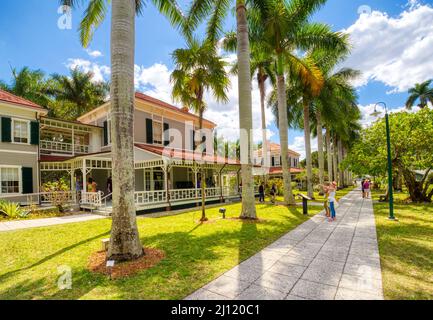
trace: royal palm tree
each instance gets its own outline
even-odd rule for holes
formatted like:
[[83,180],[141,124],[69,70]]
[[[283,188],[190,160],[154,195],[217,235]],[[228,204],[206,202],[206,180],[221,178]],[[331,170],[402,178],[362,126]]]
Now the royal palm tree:
[[[80,25],[80,38],[83,45],[87,47],[92,37],[94,30],[103,22],[111,2],[111,96],[112,136],[112,156],[113,202],[112,225],[109,249],[107,255],[108,259],[117,261],[137,259],[145,253],[140,241],[136,219],[135,196],[134,148],[133,139],[134,105],[135,90],[134,85],[135,24],[135,17],[145,9],[145,1],[139,0],[94,0],[89,2]],[[180,11],[174,0],[153,0],[154,5],[174,24],[178,26],[182,25],[184,20]],[[62,5],[75,6],[79,5],[82,1],[74,0],[61,0]]]
[[[252,38],[250,33],[251,57],[251,77],[253,78],[255,74],[260,95],[261,117],[262,143],[260,147],[262,150],[262,156],[264,160],[263,164],[266,168],[270,166],[268,154],[267,128],[266,119],[266,83],[269,79],[273,85],[275,82],[275,75],[274,60],[270,52],[266,52],[266,46],[263,45],[263,35],[253,34],[255,38]],[[226,51],[235,52],[237,44],[236,33],[230,32],[224,37],[223,46]],[[237,74],[238,67],[236,63],[232,69],[232,73]]]
[[[207,25],[206,31],[208,40],[212,42],[218,41],[219,37],[223,35],[223,26],[227,15],[233,2],[235,3],[236,12],[237,34],[238,79],[239,101],[239,120],[241,147],[242,191],[242,209],[240,217],[246,219],[257,219],[256,213],[254,193],[253,166],[252,158],[253,154],[252,121],[252,104],[251,83],[250,50],[249,31],[247,19],[247,13],[246,0],[194,0],[189,11],[186,21],[187,33],[190,33],[198,27],[201,22],[206,21]],[[263,6],[263,0],[249,0],[250,7]]]
[[[175,68],[171,76],[173,87],[172,93],[173,99],[180,102],[194,111],[199,117],[199,126],[200,134],[203,134],[203,115],[207,106],[204,100],[205,92],[209,92],[215,97],[217,101],[225,103],[228,101],[227,92],[230,85],[228,75],[225,69],[227,63],[218,55],[217,51],[216,44],[209,41],[200,42],[195,39],[191,38],[187,42],[187,49],[178,49],[174,51],[173,57]],[[206,221],[205,202],[205,174],[204,165],[201,166],[202,216],[200,221]]]
[[51,81],[47,80],[45,74],[42,70],[32,70],[27,67],[23,67],[19,72],[16,68],[12,68],[12,74],[13,78],[11,84],[7,84],[4,82],[0,82],[0,89],[7,91],[16,95],[22,97],[35,103],[42,106],[48,106],[52,100],[50,92],[52,85]]
[[412,88],[408,91],[410,95],[406,103],[406,108],[410,110],[418,99],[419,101],[418,107],[422,109],[427,107],[429,101],[432,105],[433,103],[433,90],[430,86],[433,80],[428,80],[422,83],[418,84],[417,84]]
[[295,50],[307,51],[317,49],[331,49],[339,48],[342,44],[341,35],[331,31],[327,25],[307,22],[312,14],[324,4],[327,0],[298,0],[284,1],[266,0],[257,10],[257,14],[252,14],[254,30],[265,35],[264,39],[273,52],[275,57],[276,65],[279,113],[279,127],[284,185],[284,202],[289,205],[294,203],[291,187],[291,181],[288,163],[288,129],[286,89],[286,70],[291,77],[300,80],[305,87],[309,87],[311,92],[315,93],[319,92],[322,84],[321,75],[317,68],[310,67],[306,60],[297,56]]
[[53,87],[51,91],[57,102],[69,102],[72,108],[65,108],[68,110],[58,110],[66,120],[74,120],[85,113],[102,104],[108,96],[110,88],[107,82],[93,82],[92,79],[94,75],[92,72],[83,72],[77,67],[70,70],[70,76],[55,74],[52,75],[53,82]]

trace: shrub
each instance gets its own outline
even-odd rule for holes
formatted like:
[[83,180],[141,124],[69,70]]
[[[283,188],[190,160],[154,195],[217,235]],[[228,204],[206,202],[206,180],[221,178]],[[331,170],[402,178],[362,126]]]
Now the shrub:
[[57,181],[44,183],[42,187],[43,191],[49,193],[46,197],[48,201],[50,201],[53,205],[57,207],[62,214],[64,211],[64,206],[68,203],[69,199],[69,195],[67,193],[70,189],[68,185],[64,179],[61,179]]
[[0,201],[0,213],[1,213],[10,218],[14,219],[21,218],[25,218],[29,215],[30,211],[28,210],[23,209],[20,205],[21,204],[10,202],[4,201]]

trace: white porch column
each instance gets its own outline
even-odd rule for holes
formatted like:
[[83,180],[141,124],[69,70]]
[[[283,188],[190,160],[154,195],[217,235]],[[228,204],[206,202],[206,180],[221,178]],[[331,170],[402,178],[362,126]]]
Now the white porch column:
[[72,155],[75,156],[75,136],[74,127],[72,127]]
[[85,159],[81,160],[83,161],[83,170],[82,168],[83,176],[83,192],[87,193],[87,174],[86,161]]

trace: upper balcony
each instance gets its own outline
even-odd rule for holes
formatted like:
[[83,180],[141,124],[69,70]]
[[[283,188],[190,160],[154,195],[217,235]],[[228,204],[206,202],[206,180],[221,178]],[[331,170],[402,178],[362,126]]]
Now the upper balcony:
[[91,153],[95,153],[100,151],[103,131],[103,128],[79,123],[47,118],[41,118],[40,123],[40,150],[41,154],[45,154],[69,156],[83,155]]

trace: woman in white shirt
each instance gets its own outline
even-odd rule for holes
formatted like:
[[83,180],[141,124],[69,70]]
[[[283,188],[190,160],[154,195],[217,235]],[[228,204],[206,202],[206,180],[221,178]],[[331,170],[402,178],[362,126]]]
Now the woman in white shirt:
[[328,198],[330,206],[331,214],[330,222],[331,221],[335,221],[336,219],[335,203],[337,202],[336,197],[336,193],[337,183],[335,182],[333,182],[330,187],[329,190],[329,196]]

